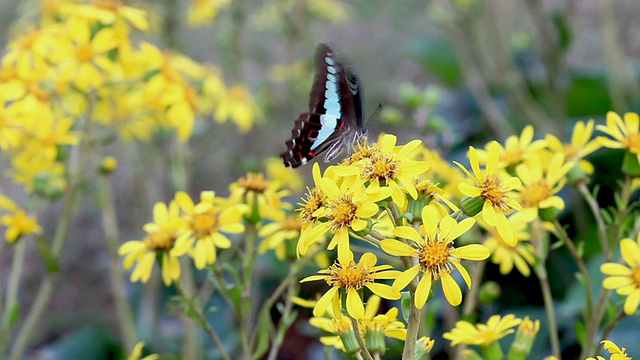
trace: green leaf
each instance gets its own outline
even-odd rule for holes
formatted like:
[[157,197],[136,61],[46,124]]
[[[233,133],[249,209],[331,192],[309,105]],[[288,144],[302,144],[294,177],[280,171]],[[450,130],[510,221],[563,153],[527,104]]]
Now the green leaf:
[[402,291],[401,294],[401,303],[402,315],[405,322],[408,321],[410,312],[411,303],[411,299],[410,295],[408,291]]
[[59,265],[58,261],[51,252],[51,249],[48,243],[44,237],[38,237],[37,242],[37,248],[45,263],[48,272],[53,273],[57,273],[59,270]]
[[271,340],[271,336],[275,334],[275,329],[272,322],[270,314],[270,309],[264,308],[261,312],[259,316],[256,332],[256,337],[255,348],[253,352],[253,359],[255,360],[260,359],[268,351],[270,344]]
[[585,324],[581,321],[576,321],[574,324],[574,329],[577,339],[579,342],[581,346],[583,346],[585,342],[587,331]]

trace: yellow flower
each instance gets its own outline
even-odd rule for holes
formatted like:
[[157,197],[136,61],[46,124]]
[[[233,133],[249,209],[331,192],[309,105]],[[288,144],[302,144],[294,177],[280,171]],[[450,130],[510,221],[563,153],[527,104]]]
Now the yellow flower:
[[[545,147],[545,140],[537,140],[533,141],[534,133],[534,127],[528,124],[522,131],[520,137],[514,135],[510,136],[506,139],[504,147],[500,146],[500,155],[499,168],[505,168],[512,167],[517,165],[531,157],[536,155],[537,152]],[[489,153],[492,150],[488,150]]]
[[469,197],[480,197],[484,203],[481,214],[484,221],[492,227],[496,227],[498,232],[505,241],[512,246],[517,243],[517,237],[513,226],[505,215],[515,209],[522,211],[522,206],[512,198],[513,190],[521,185],[521,181],[515,177],[509,177],[503,180],[497,168],[500,149],[499,143],[493,141],[488,145],[487,162],[484,170],[480,169],[478,155],[474,147],[470,147],[468,154],[473,174],[468,171],[465,166],[457,162],[453,162],[460,167],[475,184],[475,186],[464,182],[459,184],[459,188],[462,193]]
[[640,123],[640,119],[637,113],[628,112],[624,114],[624,120],[616,113],[611,111],[607,113],[606,121],[606,125],[597,125],[596,129],[612,137],[613,139],[605,137],[597,137],[603,146],[610,148],[626,149],[630,153],[635,154],[640,162],[640,135],[639,131]]
[[262,116],[250,92],[243,85],[234,85],[228,89],[226,94],[218,105],[214,115],[215,121],[221,123],[230,120],[236,124],[241,132],[246,132],[251,129],[255,120]]
[[397,277],[400,272],[396,270],[390,270],[391,265],[380,265],[376,266],[377,258],[373,253],[364,253],[357,264],[354,260],[352,251],[348,251],[339,255],[337,261],[327,269],[318,271],[319,275],[313,275],[305,278],[299,282],[323,280],[331,287],[318,301],[313,311],[314,316],[322,316],[331,304],[334,316],[341,317],[342,296],[341,288],[346,294],[346,309],[349,315],[356,319],[361,319],[365,314],[365,309],[359,291],[366,287],[375,294],[387,299],[399,299],[401,294],[388,285],[374,282],[378,279],[392,279]]
[[259,250],[260,253],[264,253],[270,249],[274,249],[276,256],[280,261],[285,260],[287,253],[287,248],[286,241],[299,240],[302,224],[298,216],[288,214],[286,217],[267,224],[261,227],[258,232],[258,235],[264,237],[260,245]]
[[568,161],[576,161],[584,172],[588,174],[592,174],[594,169],[592,164],[584,158],[601,147],[601,142],[597,139],[592,139],[594,127],[594,120],[589,120],[586,124],[579,120],[574,127],[570,143],[562,143],[557,137],[552,134],[547,134],[546,137],[547,146],[555,153],[563,152]]
[[436,152],[429,149],[424,146],[419,146],[417,154],[417,159],[427,161],[431,166],[428,172],[422,175],[423,181],[425,177],[434,184],[443,189],[445,195],[461,199],[462,195],[458,188],[459,183],[465,180],[464,174],[458,167],[453,166]]
[[145,343],[141,341],[136,344],[130,355],[127,359],[128,360],[155,360],[159,359],[159,355],[155,354],[148,355],[143,358],[141,358],[145,344]]
[[12,210],[12,213],[4,215],[0,218],[0,224],[6,226],[7,228],[5,232],[5,239],[8,243],[12,243],[22,236],[33,233],[36,234],[41,234],[42,230],[36,219],[28,215],[27,213],[20,209],[17,208]]
[[12,42],[7,46],[8,50],[2,59],[2,67],[11,68],[15,68],[17,76],[24,80],[40,79],[49,67],[48,62],[56,59],[67,50],[66,43],[61,37],[57,36],[57,30],[52,27],[42,29],[29,28],[26,33],[22,35]]
[[93,34],[88,26],[78,26],[74,34],[74,46],[73,55],[68,57],[66,62],[60,64],[63,78],[70,79],[80,90],[85,91],[100,87],[108,77],[114,66],[114,63],[109,56],[109,51],[117,47],[118,43],[114,30],[110,28],[104,28]]
[[372,295],[367,301],[365,309],[365,314],[361,321],[360,329],[364,339],[368,338],[367,333],[373,334],[374,333],[380,334],[384,336],[391,337],[401,340],[406,340],[406,331],[405,324],[401,321],[397,320],[398,312],[398,307],[391,307],[385,314],[378,314],[378,311],[381,299],[378,295]]
[[[530,276],[530,268],[535,262],[535,249],[529,241],[531,236],[528,230],[528,222],[520,214],[516,214],[509,219],[513,225],[519,240],[515,246],[508,245],[501,237],[495,229],[487,226],[482,227],[486,227],[489,233],[484,243],[491,254],[491,261],[499,266],[499,270],[502,275],[506,275],[510,273],[514,266],[520,273],[526,277]],[[484,222],[478,222],[482,226]]]
[[12,162],[12,168],[9,173],[14,182],[24,185],[28,192],[47,190],[45,195],[54,195],[61,192],[66,187],[65,170],[64,164],[56,161],[43,152],[38,154],[30,153],[20,153],[13,157]]
[[255,220],[257,218],[279,220],[285,217],[284,209],[290,209],[289,203],[283,203],[281,199],[289,194],[289,190],[281,190],[279,184],[268,179],[261,173],[254,173],[248,172],[245,177],[242,177],[229,186],[230,193],[229,200],[229,204],[244,204],[248,205],[250,209],[248,215]]
[[394,235],[409,240],[409,244],[393,239],[382,240],[380,245],[381,249],[390,254],[415,258],[418,264],[406,270],[394,281],[393,288],[399,291],[406,286],[417,276],[422,273],[415,295],[415,305],[419,308],[423,307],[430,293],[433,281],[440,279],[445,296],[450,304],[456,306],[460,304],[462,299],[461,289],[451,274],[454,269],[458,269],[469,288],[471,284],[471,279],[467,271],[460,263],[461,259],[484,260],[489,256],[489,252],[485,246],[478,244],[471,244],[456,248],[453,245],[454,240],[469,230],[476,221],[472,218],[466,218],[458,223],[454,218],[442,215],[434,206],[429,205],[424,207],[422,211],[423,227],[425,234],[421,234],[411,226],[399,226],[394,231]]
[[193,258],[196,268],[203,269],[208,265],[215,263],[217,256],[216,248],[228,249],[231,245],[230,239],[222,233],[242,233],[245,228],[241,218],[246,209],[246,205],[235,205],[223,210],[216,203],[215,193],[211,191],[201,192],[200,203],[195,204],[188,194],[179,191],[175,196],[175,200],[185,215],[186,226],[179,234],[171,251],[171,256],[178,257],[187,253]]
[[181,218],[178,205],[175,201],[171,201],[168,206],[161,202],[155,203],[153,210],[153,214],[154,222],[145,224],[143,228],[148,235],[142,240],[131,240],[121,245],[118,251],[119,255],[124,256],[123,265],[125,269],[129,269],[136,263],[135,269],[131,272],[131,282],[141,281],[145,283],[149,280],[156,259],[159,258],[164,283],[168,286],[180,277],[180,264],[177,258],[170,253],[177,238],[179,232],[185,228],[185,221]]
[[[429,163],[425,161],[415,161],[410,158],[411,154],[421,145],[421,140],[412,141],[403,146],[396,146],[397,137],[386,133],[379,142],[367,148],[366,144],[361,146],[353,156],[344,162],[351,165],[333,167],[335,173],[340,176],[357,176],[356,182],[368,183],[367,188],[367,193],[374,194],[379,193],[384,186],[392,190],[391,195],[393,200],[399,207],[403,207],[406,201],[402,189],[410,194],[413,199],[417,198],[417,191],[414,185],[417,175],[424,173],[429,169]],[[363,154],[364,150],[369,153]]]
[[[603,346],[611,355],[609,360],[633,360],[626,352],[626,348],[621,348],[612,341],[610,340],[604,340],[601,342]],[[601,356],[597,356],[595,359],[592,357],[587,358],[586,360],[605,360],[607,359]]]
[[279,158],[270,158],[264,161],[267,175],[269,179],[280,184],[283,188],[287,188],[296,193],[301,192],[304,188],[304,182],[299,172],[290,167],[282,166],[282,160]]
[[486,346],[514,332],[514,327],[520,324],[522,320],[517,318],[513,314],[509,314],[503,317],[496,315],[490,317],[486,324],[478,324],[474,325],[466,321],[462,320],[456,322],[455,327],[449,332],[443,333],[443,338],[447,339],[452,341],[451,345],[464,344]]
[[188,24],[192,26],[199,26],[213,21],[217,16],[221,9],[225,7],[229,4],[230,0],[191,0],[188,10],[187,19]]
[[631,315],[637,310],[640,303],[640,234],[635,242],[631,239],[627,238],[620,240],[621,255],[627,265],[611,262],[602,264],[600,270],[606,277],[603,281],[603,287],[610,290],[615,290],[619,295],[626,296],[624,304],[624,311],[627,315]]
[[324,317],[312,317],[309,321],[310,325],[332,334],[332,335],[320,337],[320,342],[326,346],[332,346],[341,351],[346,351],[342,338],[348,339],[351,337],[355,336],[354,333],[351,320],[347,317],[341,316],[338,318],[331,316],[330,318]]
[[531,157],[523,163],[516,167],[516,173],[523,184],[519,191],[518,195],[519,202],[522,206],[526,219],[531,220],[535,219],[538,215],[539,210],[551,208],[559,210],[563,210],[565,205],[562,198],[556,195],[563,187],[566,183],[566,174],[570,171],[574,164],[573,162],[565,162],[565,157],[563,153],[557,153],[548,161],[544,161],[541,156]]
[[325,176],[319,180],[319,187],[327,197],[324,201],[324,206],[314,212],[313,216],[317,218],[325,218],[327,222],[321,222],[313,226],[309,226],[303,229],[298,246],[300,254],[305,255],[307,247],[316,242],[328,231],[333,235],[328,247],[329,251],[338,246],[338,256],[344,256],[349,250],[349,230],[356,232],[364,230],[369,224],[370,219],[378,213],[379,208],[376,202],[389,197],[392,189],[384,188],[374,194],[367,193],[363,184],[350,186],[343,182],[340,189],[335,181],[329,177]]

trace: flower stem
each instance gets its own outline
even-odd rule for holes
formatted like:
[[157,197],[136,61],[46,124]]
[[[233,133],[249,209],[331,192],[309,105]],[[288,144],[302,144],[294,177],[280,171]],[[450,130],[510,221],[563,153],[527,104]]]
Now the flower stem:
[[190,312],[195,316],[197,322],[203,327],[218,349],[221,357],[225,360],[231,360],[231,358],[224,348],[223,344],[221,340],[215,331],[208,322],[202,312],[198,307],[194,305],[192,300],[187,296],[184,289],[181,285],[179,281],[174,282],[175,287],[180,294],[184,301],[189,307]]
[[536,249],[538,260],[533,267],[534,270],[539,279],[549,327],[549,334],[553,355],[560,359],[560,347],[554,305],[545,265],[547,257],[548,247],[547,239],[544,238],[544,231],[540,220],[536,220],[532,225],[533,229],[532,234],[533,239],[532,240]]
[[583,278],[585,289],[585,299],[586,303],[585,314],[585,323],[589,323],[593,308],[592,297],[593,295],[590,280],[586,266],[573,243],[566,232],[557,219],[555,218],[553,222],[560,239],[569,251],[575,262]]
[[606,225],[600,211],[600,207],[597,201],[589,190],[584,182],[579,182],[578,188],[583,197],[589,206],[594,217],[596,221],[598,232],[598,236],[601,246],[604,255],[607,262],[611,260],[611,257],[609,247],[609,242]]
[[114,198],[112,191],[111,177],[103,176],[99,180],[100,184],[98,188],[100,200],[98,202],[101,209],[101,214],[103,227],[110,259],[109,273],[112,291],[114,299],[120,332],[125,348],[129,350],[133,349],[138,338],[133,318],[132,311],[129,305],[126,294],[126,286],[124,281],[125,275],[118,256],[117,251],[119,244],[120,234],[116,217]]
[[[403,351],[402,360],[413,360],[415,356],[415,347],[420,327],[421,310],[416,307],[415,302],[415,296],[418,283],[417,277],[415,278],[409,283],[410,303],[410,308],[405,343]],[[401,257],[405,269],[408,269],[414,266],[415,259],[408,257]]]
[[15,247],[15,252],[13,258],[11,273],[9,280],[6,300],[4,310],[2,314],[2,320],[0,324],[0,356],[3,355],[6,348],[9,337],[9,330],[11,326],[14,315],[17,309],[17,300],[19,287],[23,269],[27,243],[26,239],[21,239]]
[[358,343],[366,360],[374,360],[372,356],[368,350],[360,333],[358,321],[354,318],[350,317],[352,325],[352,329],[354,333]]

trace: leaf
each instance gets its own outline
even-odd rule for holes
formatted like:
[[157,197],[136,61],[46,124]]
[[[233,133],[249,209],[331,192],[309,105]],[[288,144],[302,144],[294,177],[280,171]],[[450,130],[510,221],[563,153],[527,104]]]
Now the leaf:
[[272,322],[270,313],[270,309],[264,308],[260,313],[257,325],[256,334],[255,348],[253,352],[253,359],[256,360],[261,358],[269,349],[271,340],[271,336],[275,334],[275,329]]
[[576,321],[574,324],[574,329],[577,339],[582,347],[583,346],[584,346],[587,330],[585,324],[581,321]]
[[401,294],[401,306],[403,319],[407,322],[409,318],[410,311],[411,305],[411,299],[410,295],[408,291],[402,291]]

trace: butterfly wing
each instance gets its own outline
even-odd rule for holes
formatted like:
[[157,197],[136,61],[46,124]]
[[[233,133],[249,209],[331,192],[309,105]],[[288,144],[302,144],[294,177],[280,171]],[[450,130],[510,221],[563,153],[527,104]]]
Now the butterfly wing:
[[[350,133],[362,133],[362,98],[358,78],[349,68],[344,66],[336,59],[335,55],[329,47],[323,44],[319,44],[316,50],[316,73],[310,94],[309,107],[309,112],[301,114],[294,124],[291,139],[286,142],[287,151],[281,155],[285,166],[297,167],[305,164],[315,156],[327,151],[326,162],[338,154],[346,143],[352,141],[347,139]],[[354,132],[354,128],[359,130]]]

